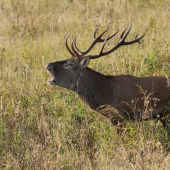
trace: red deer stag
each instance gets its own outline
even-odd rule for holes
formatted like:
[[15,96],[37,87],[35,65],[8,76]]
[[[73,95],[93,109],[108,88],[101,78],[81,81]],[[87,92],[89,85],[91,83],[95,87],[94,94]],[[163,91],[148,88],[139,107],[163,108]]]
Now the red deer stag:
[[[164,119],[169,112],[168,107],[168,103],[170,100],[170,95],[169,88],[167,82],[167,78],[162,76],[142,77],[137,77],[129,75],[120,75],[110,76],[104,75],[91,69],[87,67],[91,59],[95,59],[109,54],[116,50],[118,48],[124,45],[130,45],[136,43],[140,43],[140,40],[145,36],[143,35],[139,38],[137,38],[138,34],[135,36],[134,40],[127,42],[125,40],[129,33],[131,28],[131,25],[126,33],[126,28],[121,34],[117,44],[113,48],[106,52],[102,52],[107,41],[109,40],[118,33],[118,31],[109,38],[102,39],[103,34],[111,27],[108,28],[96,38],[96,33],[100,25],[100,23],[96,28],[93,35],[94,40],[90,46],[87,50],[83,52],[78,49],[76,43],[76,35],[74,38],[71,45],[71,50],[69,47],[67,41],[69,35],[66,37],[65,44],[68,51],[71,55],[71,58],[68,60],[59,61],[48,64],[47,69],[52,79],[51,81],[47,81],[52,85],[57,85],[65,88],[70,89],[77,93],[80,98],[94,110],[98,112],[110,120],[112,124],[116,124],[120,121],[126,119],[137,120],[155,118],[159,117],[163,124],[165,124]],[[99,54],[97,55],[87,55],[90,51],[98,42],[103,42],[103,45]]]

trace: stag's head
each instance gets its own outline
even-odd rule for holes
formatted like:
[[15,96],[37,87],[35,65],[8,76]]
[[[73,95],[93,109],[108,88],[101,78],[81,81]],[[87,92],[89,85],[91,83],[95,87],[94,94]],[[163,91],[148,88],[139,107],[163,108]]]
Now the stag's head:
[[57,85],[66,88],[70,89],[71,85],[78,80],[79,77],[84,68],[89,64],[89,58],[85,58],[80,61],[78,57],[76,57],[68,60],[58,61],[53,63],[49,63],[47,67],[47,71],[48,70],[52,80],[48,81],[51,85]]
[[[118,33],[118,29],[112,36],[102,39],[103,34],[107,31],[110,27],[109,27],[104,31],[97,37],[96,38],[96,33],[100,25],[100,23],[96,28],[93,34],[93,41],[89,48],[85,51],[83,52],[79,50],[76,44],[76,35],[74,38],[71,44],[71,50],[69,47],[67,41],[69,35],[66,37],[65,44],[68,51],[71,55],[71,58],[68,60],[58,61],[53,63],[49,63],[47,67],[47,71],[48,70],[51,77],[51,81],[47,81],[52,85],[56,85],[70,89],[71,85],[79,79],[81,73],[85,70],[88,65],[90,61],[90,59],[94,59],[107,55],[111,53],[121,46],[126,45],[130,45],[135,43],[138,42],[140,43],[140,39],[144,37],[144,35],[143,35],[139,38],[137,38],[138,34],[134,37],[134,40],[128,42],[124,42],[129,33],[131,28],[131,24],[128,30],[125,35],[126,28],[121,34],[117,44],[111,49],[107,52],[103,52],[104,47],[107,41],[109,40]],[[87,55],[90,51],[95,45],[95,44],[99,42],[103,42],[103,45],[98,55]]]

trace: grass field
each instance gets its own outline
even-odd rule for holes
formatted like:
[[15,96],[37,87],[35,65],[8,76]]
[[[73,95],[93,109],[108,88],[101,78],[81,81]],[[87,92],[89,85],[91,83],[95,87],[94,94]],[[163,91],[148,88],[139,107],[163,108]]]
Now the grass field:
[[[89,67],[104,74],[109,75],[127,74],[144,77],[150,75],[170,75],[170,58],[169,54],[170,32],[170,0],[121,0],[22,0],[0,0],[0,169],[9,170],[27,169],[80,170],[170,170],[170,139],[160,122],[156,120],[138,123],[128,122],[124,128],[124,132],[120,136],[116,132],[116,128],[105,119],[98,114],[88,108],[73,92],[57,86],[51,86],[46,82],[51,79],[45,68],[48,63],[60,60],[68,59],[70,55],[66,49],[64,41],[67,34],[71,32],[69,44],[76,33],[78,47],[83,50],[87,48],[92,40],[92,34],[96,26],[101,22],[100,32],[111,25],[111,27],[107,34],[112,35],[118,28],[121,32],[132,23],[132,27],[128,40],[132,39],[138,32],[140,37],[140,35],[146,34],[142,40],[142,44],[138,44],[122,47],[110,55],[91,61]],[[106,49],[111,48],[117,41],[120,34],[106,45]],[[91,54],[97,54],[102,46],[98,45],[94,49]]]

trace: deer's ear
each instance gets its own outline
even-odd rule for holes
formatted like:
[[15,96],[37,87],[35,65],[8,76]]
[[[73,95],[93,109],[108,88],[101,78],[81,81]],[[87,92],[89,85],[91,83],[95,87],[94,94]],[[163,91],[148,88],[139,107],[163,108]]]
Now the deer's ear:
[[84,57],[86,58],[82,59],[81,63],[80,61],[80,66],[82,69],[88,66],[89,62],[90,62],[90,58],[88,57]]

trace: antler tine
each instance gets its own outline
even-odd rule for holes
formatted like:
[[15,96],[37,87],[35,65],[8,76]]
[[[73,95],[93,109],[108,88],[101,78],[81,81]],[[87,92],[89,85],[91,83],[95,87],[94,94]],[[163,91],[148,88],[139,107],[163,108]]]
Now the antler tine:
[[106,37],[103,44],[100,52],[99,55],[103,53],[102,52],[106,43],[107,39],[108,40],[107,36],[108,37],[107,35]]
[[138,36],[138,32],[134,38],[134,41]]
[[[100,37],[99,41],[97,42],[104,42],[105,40],[106,39],[101,39],[102,35],[112,26],[109,26],[106,30],[101,33],[97,38]],[[93,38],[96,39],[96,33],[98,29],[101,24],[101,22],[96,28],[93,34]],[[108,38],[107,37],[107,42],[109,40],[118,33],[119,30],[117,30],[113,35]]]
[[121,34],[119,38],[120,41],[122,39],[125,32],[127,28],[125,28],[123,32]]
[[[97,57],[103,54],[103,50],[107,40],[108,40],[107,36],[108,37],[107,35],[106,37],[103,44],[99,54],[97,55],[89,56],[91,60],[92,59],[99,58]],[[91,57],[92,57],[92,58],[91,59]]]
[[77,50],[82,56],[82,52],[77,48],[76,41],[77,35],[76,37],[75,35],[73,44],[76,51]]
[[95,39],[96,35],[96,33],[101,24],[100,22],[99,26],[98,24],[93,34],[93,39]]
[[[107,37],[107,42],[109,40],[116,35],[119,31],[118,29],[113,35],[108,38]],[[105,42],[105,39],[104,40]]]
[[[74,44],[74,51],[73,48],[71,49],[77,54],[78,52],[79,55],[84,56],[93,48],[96,43],[100,42],[104,42],[105,40],[106,39],[101,39],[101,38],[104,34],[110,27],[109,27],[105,30],[97,37],[96,38],[96,33],[98,29],[101,24],[101,22],[96,28],[93,34],[93,37],[94,39],[92,43],[89,48],[85,51],[83,52],[78,49],[76,43],[76,36],[74,39],[72,47],[73,46]],[[117,30],[113,35],[108,38],[107,37],[107,42],[109,40],[118,33],[119,30]],[[75,51],[76,49],[76,53]]]
[[125,42],[124,41],[125,44],[123,45],[129,45],[137,42],[141,44],[140,40],[145,36],[145,34],[140,37],[141,38],[135,39],[137,38],[137,34],[135,37],[133,41]]
[[69,33],[66,38],[65,40],[65,44],[67,49],[70,54],[74,57],[75,55],[71,50],[68,45],[67,40],[70,34],[71,33]]
[[76,55],[78,57],[81,55],[79,51],[80,50],[76,50],[75,47],[74,43],[75,45],[75,40],[77,36],[76,34],[72,41],[71,46],[71,47],[73,51]]
[[101,38],[104,34],[106,32],[110,29],[111,26],[110,26],[105,30],[96,38],[96,33],[98,29],[101,24],[99,24],[96,28],[93,35],[94,41],[95,39],[99,41],[96,42],[104,42],[105,40],[106,39],[101,39]]
[[127,32],[123,38],[123,42],[125,40],[129,33],[131,29],[132,25],[133,24],[131,24],[128,30],[127,31]]
[[125,40],[129,33],[131,28],[132,24],[131,24],[128,30],[124,36],[124,34],[126,30],[126,29],[124,30],[120,36],[118,43],[110,50],[106,52],[103,53],[102,50],[103,52],[103,46],[101,52],[97,55],[95,55],[91,56],[91,55],[89,56],[91,60],[92,59],[99,58],[99,57],[107,55],[111,53],[121,46],[125,45],[129,45],[133,44],[137,42],[140,43],[140,39],[142,39],[145,35],[145,34],[141,36],[141,37],[137,39],[138,34],[136,35],[133,41],[125,42]]

